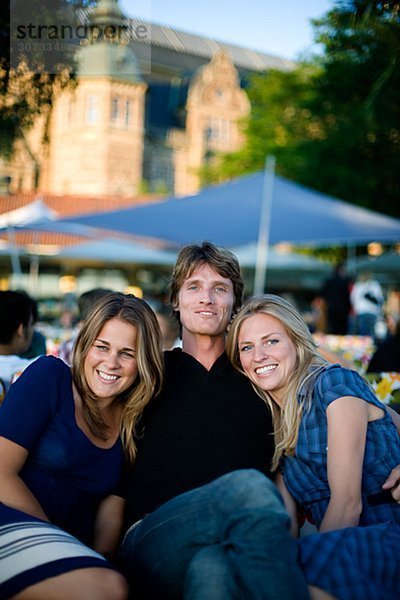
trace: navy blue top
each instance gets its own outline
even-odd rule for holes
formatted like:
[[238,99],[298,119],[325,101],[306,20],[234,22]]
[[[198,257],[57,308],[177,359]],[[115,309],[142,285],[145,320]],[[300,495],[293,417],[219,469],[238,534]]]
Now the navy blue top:
[[376,397],[370,387],[357,372],[346,369],[338,365],[332,365],[325,368],[316,376],[310,410],[304,409],[299,432],[295,455],[286,457],[282,460],[284,480],[289,491],[296,501],[310,511],[315,523],[319,526],[325,513],[330,497],[330,492],[327,475],[327,419],[326,410],[330,403],[341,397],[348,396],[358,397],[384,410],[384,417],[368,423],[362,478],[362,492],[363,508],[360,520],[360,525],[370,524],[393,520],[400,523],[400,506],[390,500],[390,493],[387,502],[381,502],[377,505],[372,505],[368,496],[382,492],[381,487],[393,468],[400,463],[400,439],[395,426],[385,407]]
[[95,445],[78,426],[76,421],[70,368],[62,360],[52,357],[41,357],[26,369],[19,378],[10,388],[0,409],[0,435],[18,444],[28,450],[29,455],[20,475],[39,502],[50,520],[64,529],[88,543],[91,541],[95,514],[100,500],[112,492],[119,479],[123,461],[123,451],[120,439],[108,450]]

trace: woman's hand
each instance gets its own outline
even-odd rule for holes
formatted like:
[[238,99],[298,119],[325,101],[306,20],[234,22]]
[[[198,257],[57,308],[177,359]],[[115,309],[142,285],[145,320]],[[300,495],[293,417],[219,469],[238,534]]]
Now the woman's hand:
[[[385,482],[381,487],[385,490],[391,490],[392,497],[400,504],[400,465],[399,465],[393,469]],[[396,427],[400,436],[400,415],[390,407],[388,405],[386,408],[390,415]]]
[[399,465],[393,469],[390,474],[388,478],[382,486],[383,489],[387,490],[391,490],[392,497],[400,504],[400,465]]
[[386,406],[386,409],[390,416],[391,416],[392,420],[395,425],[397,429],[398,434],[400,435],[400,414],[395,411],[394,409],[389,406]]

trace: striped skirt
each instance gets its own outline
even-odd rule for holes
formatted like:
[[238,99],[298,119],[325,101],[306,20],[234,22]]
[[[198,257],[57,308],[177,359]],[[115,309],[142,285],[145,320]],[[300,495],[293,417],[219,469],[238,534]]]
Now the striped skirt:
[[6,599],[20,592],[30,586],[52,577],[78,569],[91,567],[112,568],[109,562],[75,538],[57,527],[51,524],[0,504],[0,600]]

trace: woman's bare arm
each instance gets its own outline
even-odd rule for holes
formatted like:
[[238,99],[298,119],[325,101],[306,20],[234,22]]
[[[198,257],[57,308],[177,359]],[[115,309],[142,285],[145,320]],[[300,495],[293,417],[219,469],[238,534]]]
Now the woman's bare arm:
[[19,474],[27,459],[29,453],[26,449],[6,438],[0,436],[0,501],[9,507],[17,509],[35,517],[48,521],[48,518],[40,504],[19,476]]
[[101,502],[96,518],[94,538],[94,543],[93,545],[95,550],[108,558],[114,558],[121,539],[123,524],[125,501],[122,497],[114,495],[110,495]]
[[327,472],[331,496],[328,506],[320,527],[320,531],[325,531],[358,525],[362,507],[361,493],[362,471],[369,414],[367,402],[359,398],[347,396],[338,399],[331,403],[327,410],[328,435]]

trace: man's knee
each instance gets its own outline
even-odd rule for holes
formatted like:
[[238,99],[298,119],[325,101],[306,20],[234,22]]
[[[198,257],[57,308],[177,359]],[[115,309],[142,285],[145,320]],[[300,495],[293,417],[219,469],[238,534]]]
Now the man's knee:
[[285,511],[282,498],[280,492],[273,482],[262,473],[255,469],[240,469],[227,474],[219,478],[216,482],[220,482],[221,486],[226,488],[227,499],[230,495],[238,497],[238,501],[255,508],[263,506],[272,510]]
[[226,474],[226,475],[221,476],[221,480],[225,478],[232,483],[243,486],[261,486],[267,488],[273,489],[277,489],[273,482],[260,471],[251,467],[246,469],[239,469]]
[[188,566],[185,577],[183,596],[186,598],[211,598],[215,600],[230,598],[235,597],[230,592],[232,587],[236,589],[235,578],[235,574],[231,564],[229,556],[224,547],[220,545],[214,544],[203,548],[196,553]]

